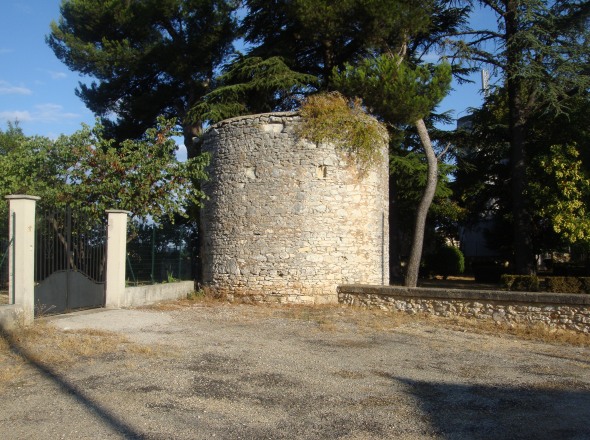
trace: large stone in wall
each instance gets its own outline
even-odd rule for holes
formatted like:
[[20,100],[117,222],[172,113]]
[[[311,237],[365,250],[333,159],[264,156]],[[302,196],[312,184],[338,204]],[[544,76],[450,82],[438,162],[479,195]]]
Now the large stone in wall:
[[[202,211],[202,230],[203,280],[205,285],[230,298],[247,297],[258,301],[305,302],[337,302],[336,286],[340,284],[388,284],[388,165],[386,160],[363,175],[331,144],[316,144],[298,137],[294,128],[302,121],[296,113],[274,113],[248,116],[227,120],[212,126],[204,136],[203,151],[210,153],[209,180],[202,185],[208,198]],[[382,156],[387,157],[387,147],[384,143]]]

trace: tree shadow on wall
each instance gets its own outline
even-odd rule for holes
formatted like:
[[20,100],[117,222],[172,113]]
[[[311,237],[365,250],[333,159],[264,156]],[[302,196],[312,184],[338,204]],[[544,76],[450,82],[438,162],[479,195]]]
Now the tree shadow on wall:
[[575,440],[590,439],[590,389],[581,389],[573,384],[564,384],[560,388],[534,387],[527,386],[507,387],[480,385],[470,385],[419,381],[391,376],[391,379],[405,385],[409,393],[415,397],[420,408],[429,420],[434,431],[443,438],[452,439],[504,439],[508,440],[525,439],[568,439]]

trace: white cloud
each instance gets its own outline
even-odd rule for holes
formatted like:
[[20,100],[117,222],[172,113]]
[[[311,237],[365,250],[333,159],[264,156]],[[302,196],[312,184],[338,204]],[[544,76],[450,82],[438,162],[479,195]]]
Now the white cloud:
[[32,120],[31,114],[27,111],[4,111],[0,113],[0,120],[7,122],[12,122],[16,121],[23,122],[27,122]]
[[62,79],[67,78],[67,74],[63,72],[51,71],[49,71],[49,75],[50,74],[52,79]]
[[16,86],[6,81],[0,80],[0,95],[16,94],[23,95],[31,95],[32,91],[26,87],[20,86]]
[[11,53],[15,50],[12,49],[6,48],[0,48],[0,55],[7,54],[7,53]]
[[69,112],[63,112],[63,106],[56,104],[47,103],[47,104],[36,105],[35,110],[32,115],[34,120],[42,122],[56,122],[65,119],[71,119],[80,118],[80,114]]
[[40,72],[47,74],[54,80],[64,79],[67,78],[67,74],[61,71],[50,70],[44,69],[36,69]]
[[80,119],[80,114],[69,112],[64,112],[62,105],[50,104],[46,104],[36,105],[33,111],[22,110],[6,111],[0,112],[0,120],[7,121],[35,122],[46,123],[59,122],[68,119]]

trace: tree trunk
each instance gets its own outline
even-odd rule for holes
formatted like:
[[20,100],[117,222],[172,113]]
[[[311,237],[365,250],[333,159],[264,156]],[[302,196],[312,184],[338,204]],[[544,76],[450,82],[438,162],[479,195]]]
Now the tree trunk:
[[183,126],[183,132],[184,144],[187,150],[187,158],[190,159],[195,157],[200,154],[200,143],[195,141],[194,138],[198,138],[202,134],[203,130],[200,124],[188,124]]
[[426,186],[423,193],[422,198],[417,208],[415,225],[411,250],[404,285],[407,287],[416,287],[417,283],[423,245],[426,221],[427,215],[435,193],[438,177],[438,172],[437,159],[425,124],[422,118],[414,123],[424,149],[428,165]]
[[397,190],[394,176],[390,176],[389,179],[390,203],[389,212],[389,223],[390,239],[389,246],[390,252],[389,258],[390,264],[390,283],[394,284],[401,281],[402,277],[401,264],[400,266],[401,256],[401,238],[400,229],[399,210],[397,204]]
[[[190,239],[191,247],[191,270],[192,276],[197,287],[203,280],[202,267],[202,239],[201,208],[198,206],[192,206],[188,208],[191,217],[196,224],[196,228],[191,235]],[[201,152],[201,142],[199,138],[203,131],[200,124],[187,124],[183,126],[184,144],[187,150],[187,158],[190,159],[198,156]],[[200,182],[193,182],[196,188],[200,188]]]
[[518,8],[519,2],[515,0],[506,0],[506,13],[504,18],[506,27],[505,35],[507,56],[506,83],[508,95],[508,105],[511,155],[510,159],[511,169],[511,188],[513,221],[514,269],[517,274],[528,275],[534,273],[532,242],[531,234],[532,222],[526,199],[527,179],[526,130],[527,111],[520,72],[523,63],[522,56],[523,50],[521,40],[517,38],[518,32]]
[[532,219],[526,205],[527,176],[526,175],[527,170],[526,149],[524,127],[517,122],[511,121],[511,163],[512,185],[511,185],[513,225],[514,253],[514,269],[517,274],[529,275],[534,273],[532,241],[531,237]]

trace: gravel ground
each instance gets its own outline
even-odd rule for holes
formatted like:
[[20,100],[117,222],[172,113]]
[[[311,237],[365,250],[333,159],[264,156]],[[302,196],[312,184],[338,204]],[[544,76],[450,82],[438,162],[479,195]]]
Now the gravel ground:
[[153,351],[118,351],[98,356],[80,357],[76,362],[60,366],[44,366],[32,360],[24,363],[22,377],[10,386],[0,388],[0,438],[9,439],[351,439],[590,439],[590,348],[529,341],[450,327],[437,320],[398,319],[382,313],[338,308],[311,309],[234,305],[198,305],[137,310],[118,310],[70,315],[51,321],[61,329],[95,328],[116,331],[140,346],[151,346]]

